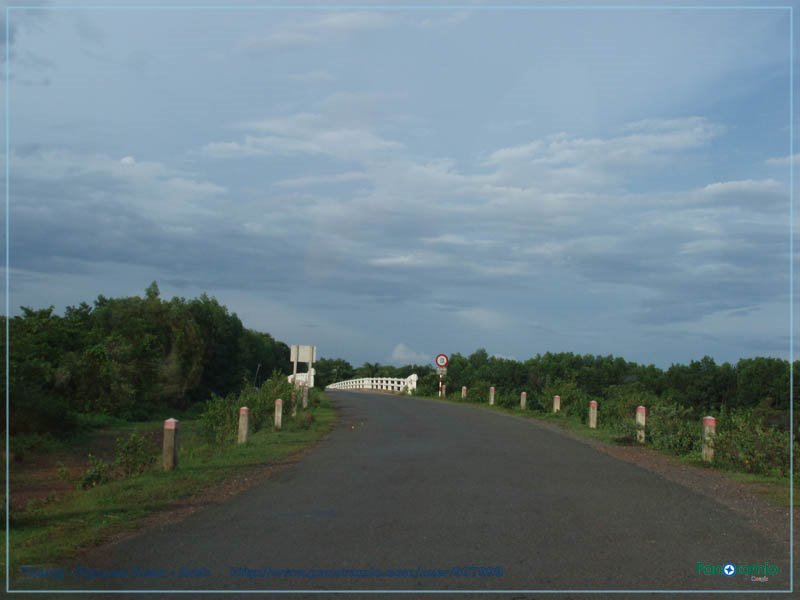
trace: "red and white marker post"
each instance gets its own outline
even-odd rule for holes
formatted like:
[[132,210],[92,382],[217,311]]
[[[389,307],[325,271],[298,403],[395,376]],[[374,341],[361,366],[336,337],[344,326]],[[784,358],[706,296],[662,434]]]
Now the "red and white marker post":
[[283,403],[281,398],[275,400],[274,426],[275,430],[280,430],[282,423],[282,405]]
[[553,398],[553,413],[556,413],[560,411],[561,402],[561,398],[560,395],[555,395]]
[[169,418],[164,421],[163,430],[163,467],[165,471],[171,471],[178,465],[178,425],[179,421],[173,418]]
[[716,425],[716,419],[710,415],[703,418],[703,436],[702,457],[705,462],[713,462],[714,458],[714,451],[713,440],[715,435]]
[[597,401],[593,400],[589,402],[589,428],[593,428],[593,429],[597,427],[597,409],[598,405]]
[[249,431],[249,415],[250,409],[247,407],[240,407],[239,413],[237,444],[242,444],[247,442]]
[[636,408],[637,442],[644,444],[645,442],[646,414],[646,407],[641,405]]

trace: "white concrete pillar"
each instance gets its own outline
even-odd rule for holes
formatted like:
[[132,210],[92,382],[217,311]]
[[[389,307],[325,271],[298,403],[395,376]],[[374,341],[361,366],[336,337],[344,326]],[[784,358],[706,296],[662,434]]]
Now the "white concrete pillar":
[[597,411],[598,405],[597,401],[593,400],[589,402],[589,428],[593,428],[593,429],[597,427]]
[[249,431],[249,407],[240,407],[239,412],[238,430],[237,443],[241,444],[247,442]]
[[560,410],[561,404],[560,406],[561,399],[560,395],[555,395],[553,398],[553,413],[556,413],[560,411]]
[[461,399],[466,399],[467,395],[467,388],[466,386],[462,386],[461,393]]
[[714,458],[714,451],[713,440],[715,435],[716,425],[716,419],[710,415],[703,418],[703,436],[702,457],[705,462],[713,462]]
[[640,405],[636,409],[637,442],[644,444],[645,442],[646,414],[646,407]]
[[308,385],[304,385],[303,388],[303,409],[307,409],[308,405],[308,401],[309,393]]
[[495,388],[493,385],[489,390],[489,403],[490,405],[494,405],[495,401]]
[[275,403],[274,426],[275,430],[280,430],[282,423],[282,399],[278,398],[280,399],[276,399]]
[[178,435],[178,427],[179,421],[173,418],[169,418],[164,421],[163,430],[163,467],[165,471],[171,471],[178,465],[178,446],[179,442]]
[[527,392],[523,391],[520,396],[520,407],[523,411],[527,409]]

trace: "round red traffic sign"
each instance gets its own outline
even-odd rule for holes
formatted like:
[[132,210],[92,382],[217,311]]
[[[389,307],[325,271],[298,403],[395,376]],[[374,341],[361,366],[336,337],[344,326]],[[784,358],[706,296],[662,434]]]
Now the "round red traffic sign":
[[447,355],[443,354],[438,354],[435,359],[435,362],[438,367],[442,368],[447,367],[449,363],[449,359]]

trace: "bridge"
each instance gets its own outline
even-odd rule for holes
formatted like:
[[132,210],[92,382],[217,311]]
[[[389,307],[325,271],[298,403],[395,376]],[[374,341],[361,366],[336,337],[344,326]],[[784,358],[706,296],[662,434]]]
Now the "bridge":
[[348,380],[335,383],[326,386],[325,390],[346,390],[359,389],[380,390],[411,393],[417,388],[418,374],[413,374],[404,379],[400,378],[373,377]]

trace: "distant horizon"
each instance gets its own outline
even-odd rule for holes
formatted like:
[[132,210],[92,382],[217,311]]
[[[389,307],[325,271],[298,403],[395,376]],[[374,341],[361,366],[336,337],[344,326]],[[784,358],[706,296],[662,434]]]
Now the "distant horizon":
[[[449,356],[459,354],[466,357],[481,349],[485,350],[490,358],[506,359],[521,362],[549,353],[553,354],[570,353],[577,355],[611,356],[644,366],[653,365],[665,372],[673,364],[686,365],[701,360],[706,356],[711,356],[717,365],[728,363],[735,367],[739,360],[758,358],[775,358],[788,361],[787,357],[768,355],[755,355],[743,356],[730,360],[720,360],[708,354],[704,354],[682,361],[674,361],[666,365],[640,361],[622,354],[597,352],[578,352],[567,349],[557,350],[538,350],[527,356],[511,356],[493,352],[484,346],[478,345],[470,350],[457,350],[439,349],[432,353],[428,359],[419,356],[412,362],[393,362],[391,357],[381,360],[370,358],[355,361],[345,356],[326,354],[324,348],[317,347],[317,359],[343,359],[357,369],[367,363],[378,363],[382,366],[402,367],[411,366],[428,366],[435,368],[434,359],[437,354],[443,353]],[[246,328],[271,335],[275,340],[289,345],[296,344],[318,345],[312,340],[291,340],[283,339],[271,331],[251,326],[239,313],[213,294],[205,292],[192,296],[177,294],[165,295],[159,283],[159,295],[162,301],[168,302],[174,298],[182,298],[189,300],[196,298],[204,293],[226,307],[230,313],[236,313]],[[98,295],[93,298],[58,306],[48,304],[44,306],[25,306],[33,310],[43,310],[53,306],[53,313],[63,317],[67,306],[78,306],[82,301],[92,306]],[[135,296],[144,297],[144,292],[128,294],[98,294],[110,299]],[[400,355],[410,350],[401,343],[400,348],[394,347],[393,352]],[[21,306],[11,313],[13,317],[22,315]],[[795,363],[800,362],[800,358],[795,358]]]
[[213,295],[252,328],[288,343],[315,343],[319,356],[385,364],[431,364],[437,352],[486,352],[520,361],[548,351],[615,357],[664,369],[710,356],[719,364],[755,357],[790,358],[791,173],[794,163],[789,7],[697,11],[676,5],[667,10],[539,10],[463,7],[450,10],[342,9],[201,11],[47,10],[68,4],[57,0],[33,10],[10,10],[9,64],[0,59],[9,94],[10,154],[10,309],[64,307],[97,298],[139,295],[155,279],[163,297]]

